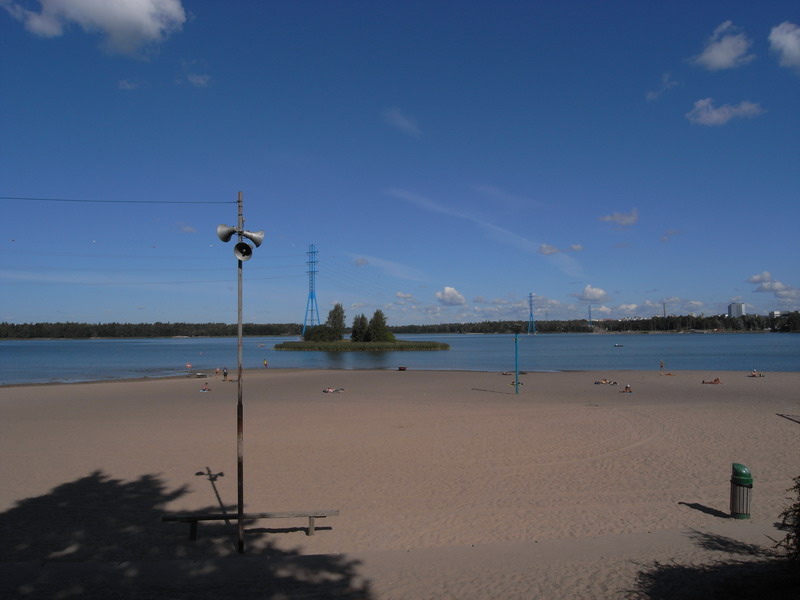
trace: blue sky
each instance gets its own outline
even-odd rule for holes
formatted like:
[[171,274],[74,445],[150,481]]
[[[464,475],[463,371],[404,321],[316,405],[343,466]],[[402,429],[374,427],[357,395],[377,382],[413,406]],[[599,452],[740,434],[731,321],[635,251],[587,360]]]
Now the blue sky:
[[391,324],[528,319],[531,293],[537,319],[596,318],[692,313],[725,314],[729,302],[744,302],[749,313],[800,309],[800,8],[797,1],[620,2],[330,1],[229,2],[177,0],[0,0],[0,189],[3,229],[0,245],[0,321],[236,322],[236,258],[214,234],[218,223],[236,224],[236,193],[243,191],[246,229],[265,231],[265,242],[244,265],[244,319],[248,322],[302,322],[306,317],[308,244],[316,244],[318,253],[317,297],[322,320],[335,302],[344,304],[347,319],[382,308]]

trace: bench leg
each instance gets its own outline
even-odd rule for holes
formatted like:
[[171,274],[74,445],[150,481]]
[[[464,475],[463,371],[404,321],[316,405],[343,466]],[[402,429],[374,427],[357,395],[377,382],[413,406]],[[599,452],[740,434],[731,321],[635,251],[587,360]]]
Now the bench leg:
[[196,541],[197,537],[198,521],[194,520],[190,522],[190,540],[195,541]]
[[315,517],[313,516],[309,516],[309,520],[308,535],[314,535],[315,531]]

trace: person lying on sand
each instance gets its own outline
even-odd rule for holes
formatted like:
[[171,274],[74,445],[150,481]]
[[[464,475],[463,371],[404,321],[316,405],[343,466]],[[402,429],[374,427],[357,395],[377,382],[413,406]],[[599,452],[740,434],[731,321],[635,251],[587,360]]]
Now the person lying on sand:
[[703,380],[702,383],[705,384],[720,384],[722,383],[719,377],[716,378],[710,381]]
[[344,391],[344,388],[337,388],[335,389],[330,387],[323,390],[323,393],[340,393]]

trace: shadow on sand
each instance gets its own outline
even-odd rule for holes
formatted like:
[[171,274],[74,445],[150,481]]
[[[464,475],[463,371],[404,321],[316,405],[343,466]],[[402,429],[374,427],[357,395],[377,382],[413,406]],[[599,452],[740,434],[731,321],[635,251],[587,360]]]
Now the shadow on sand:
[[657,561],[649,565],[641,565],[635,589],[626,591],[625,597],[634,600],[673,600],[677,598],[684,600],[753,600],[767,598],[771,600],[787,600],[796,598],[800,587],[800,565],[768,549],[719,535],[694,530],[689,534],[698,546],[707,550],[726,552],[737,556],[737,558],[701,564],[662,563]]
[[221,523],[204,523],[201,536],[194,542],[188,540],[186,525],[161,522],[166,504],[188,493],[186,489],[169,490],[156,475],[144,475],[133,481],[121,481],[98,471],[85,477],[60,485],[45,495],[23,500],[0,516],[0,598],[124,598],[135,599],[188,598],[236,598],[245,600],[280,598],[325,598],[364,600],[372,598],[370,583],[356,573],[359,563],[340,555],[303,556],[299,552],[277,549],[263,531],[250,531],[247,536],[247,552],[243,555],[236,554],[236,529]]

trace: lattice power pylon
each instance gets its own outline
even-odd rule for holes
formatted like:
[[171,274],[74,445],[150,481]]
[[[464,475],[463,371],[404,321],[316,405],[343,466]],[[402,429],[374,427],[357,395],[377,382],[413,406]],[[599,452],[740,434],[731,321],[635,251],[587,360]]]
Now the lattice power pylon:
[[529,293],[529,304],[530,310],[528,328],[528,334],[536,334],[536,327],[534,318],[533,293]]
[[309,291],[302,333],[304,335],[307,327],[312,327],[320,324],[319,313],[316,296],[316,282],[317,266],[318,262],[317,257],[318,252],[314,244],[310,244],[307,254],[308,258],[307,262],[308,266],[307,272],[309,277]]

